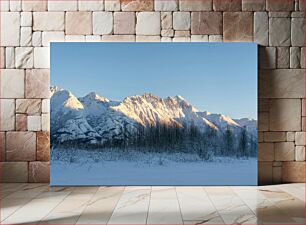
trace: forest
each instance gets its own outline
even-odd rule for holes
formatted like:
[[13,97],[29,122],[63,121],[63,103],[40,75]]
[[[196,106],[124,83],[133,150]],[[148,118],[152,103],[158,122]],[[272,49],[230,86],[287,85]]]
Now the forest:
[[168,153],[166,154],[177,153],[196,154],[203,160],[209,160],[216,156],[221,157],[229,157],[242,158],[257,157],[257,139],[249,135],[248,134],[245,127],[239,128],[239,131],[235,130],[235,132],[229,127],[226,128],[224,132],[219,132],[211,128],[207,128],[204,132],[199,130],[194,124],[180,126],[175,124],[170,126],[165,124],[158,124],[145,127],[139,124],[133,132],[128,131],[126,128],[123,128],[122,139],[114,139],[98,144],[91,145],[87,144],[83,146],[81,142],[68,142],[70,143],[60,144],[71,147],[81,147],[84,149],[99,149],[101,152],[104,149],[114,149],[126,151],[129,150],[133,150],[148,153]]

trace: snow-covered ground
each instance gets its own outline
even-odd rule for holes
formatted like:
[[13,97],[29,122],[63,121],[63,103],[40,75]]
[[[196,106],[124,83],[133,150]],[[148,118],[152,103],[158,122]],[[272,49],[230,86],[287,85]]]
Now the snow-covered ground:
[[119,152],[115,150],[102,151],[82,150],[71,150],[64,149],[58,150],[52,149],[51,156],[51,185],[58,185],[62,186],[67,185],[257,185],[257,158],[241,159],[216,157],[209,161],[201,161],[196,154],[170,153],[172,154],[162,153],[142,153],[138,151],[133,151]]

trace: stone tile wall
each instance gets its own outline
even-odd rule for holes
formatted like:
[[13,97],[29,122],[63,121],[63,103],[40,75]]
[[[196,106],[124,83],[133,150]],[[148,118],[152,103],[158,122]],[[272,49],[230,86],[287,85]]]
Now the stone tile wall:
[[57,41],[152,42],[238,42],[256,42],[260,45],[259,51],[259,180],[261,184],[305,181],[305,122],[306,118],[304,70],[305,66],[304,19],[304,0],[86,0],[1,0],[0,95],[0,161],[3,182],[47,182],[49,178],[49,64],[49,47],[51,41]]

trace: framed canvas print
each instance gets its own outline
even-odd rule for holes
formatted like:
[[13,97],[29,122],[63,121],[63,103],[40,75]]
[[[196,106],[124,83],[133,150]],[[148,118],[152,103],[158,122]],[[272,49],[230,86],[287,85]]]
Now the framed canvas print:
[[253,43],[51,43],[51,185],[257,185],[257,45]]

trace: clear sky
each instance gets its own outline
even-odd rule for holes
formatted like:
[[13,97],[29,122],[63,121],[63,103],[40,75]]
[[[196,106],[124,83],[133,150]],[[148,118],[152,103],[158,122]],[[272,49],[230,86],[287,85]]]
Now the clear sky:
[[138,94],[149,93],[162,97],[181,95],[198,109],[202,111],[207,111],[224,114],[233,118],[257,118],[257,45],[253,43],[51,43],[51,84],[69,90],[78,97],[84,96],[90,92],[95,91],[100,95],[112,100],[122,100],[126,97]]

